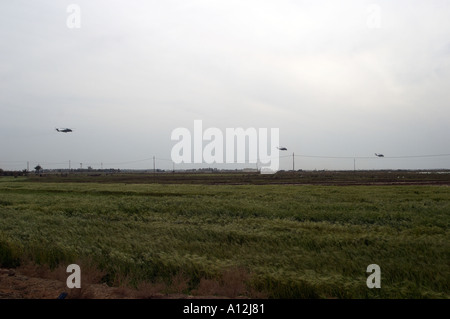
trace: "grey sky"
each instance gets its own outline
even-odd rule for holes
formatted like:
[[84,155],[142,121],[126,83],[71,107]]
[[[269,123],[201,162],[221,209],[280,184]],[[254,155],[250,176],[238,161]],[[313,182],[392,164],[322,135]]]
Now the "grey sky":
[[[14,1],[0,2],[0,169],[21,169],[39,163],[46,168],[65,168],[70,159],[73,166],[95,167],[152,168],[152,160],[138,161],[151,158],[170,159],[170,151],[175,142],[170,140],[171,131],[179,126],[193,130],[193,120],[202,119],[204,127],[280,128],[280,144],[289,148],[287,154],[347,157],[371,157],[375,152],[385,154],[386,158],[360,158],[355,161],[359,169],[400,168],[450,168],[450,156],[407,158],[388,158],[402,156],[450,154],[450,1],[244,1],[142,1]],[[296,157],[296,169],[353,169],[353,159]],[[68,28],[66,22],[70,14],[66,10],[72,2],[81,8],[81,28]],[[76,128],[72,134],[56,133],[55,127]],[[282,158],[281,169],[291,169],[292,158]],[[172,162],[159,160],[158,168],[172,168]]]

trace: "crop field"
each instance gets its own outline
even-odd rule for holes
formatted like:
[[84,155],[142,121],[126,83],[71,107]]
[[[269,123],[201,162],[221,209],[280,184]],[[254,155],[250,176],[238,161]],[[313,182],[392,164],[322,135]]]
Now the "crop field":
[[[243,183],[244,179],[232,186],[227,176],[224,184],[175,182],[165,183],[147,181],[131,182],[125,178],[108,181],[106,176],[96,181],[93,176],[63,178],[59,177],[0,177],[0,267],[16,267],[26,261],[56,267],[76,262],[88,262],[104,272],[101,281],[114,286],[126,279],[128,284],[136,286],[143,283],[169,282],[182,277],[186,283],[182,293],[191,294],[202,289],[212,294],[224,294],[223,287],[229,285],[235,296],[264,298],[450,298],[450,188],[446,185],[349,185],[295,184]],[[381,288],[369,289],[366,283],[368,276],[367,267],[372,264],[379,264],[381,272]]]

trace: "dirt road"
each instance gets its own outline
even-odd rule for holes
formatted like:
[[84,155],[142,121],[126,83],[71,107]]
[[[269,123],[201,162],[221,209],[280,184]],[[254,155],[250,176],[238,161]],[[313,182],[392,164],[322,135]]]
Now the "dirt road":
[[[69,289],[66,284],[65,273],[52,272],[44,271],[39,272],[33,267],[22,267],[20,268],[10,269],[0,268],[0,299],[57,299],[64,293],[68,294],[63,299],[230,299],[230,297],[222,296],[198,295],[188,295],[180,293],[165,294],[160,292],[160,286],[145,285],[139,289],[135,289],[124,287],[111,287],[105,284],[85,284],[79,289]],[[244,299],[247,297],[236,297],[239,299]]]

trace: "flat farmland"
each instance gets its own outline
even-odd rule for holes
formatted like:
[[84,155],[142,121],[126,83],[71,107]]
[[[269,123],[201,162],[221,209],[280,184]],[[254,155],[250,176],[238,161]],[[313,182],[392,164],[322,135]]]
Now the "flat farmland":
[[[368,186],[352,185],[352,179],[345,177],[340,184],[312,182],[313,177],[303,184],[285,176],[286,183],[262,183],[257,175],[238,177],[225,174],[218,177],[203,175],[210,182],[199,182],[182,175],[177,176],[190,182],[152,180],[155,176],[92,176],[6,177],[0,178],[0,267],[13,268],[29,261],[54,268],[80,262],[83,275],[83,265],[88,264],[103,273],[99,281],[113,286],[125,281],[135,287],[144,284],[166,283],[166,287],[183,278],[182,293],[191,294],[198,292],[236,297],[283,298],[450,298],[450,191],[447,176],[434,176],[430,181],[440,180],[435,185],[419,179],[419,175],[402,184],[402,174],[395,173],[391,182],[378,183],[359,181]],[[366,281],[371,274],[365,271],[370,264],[378,264],[381,271],[381,288],[368,289]]]

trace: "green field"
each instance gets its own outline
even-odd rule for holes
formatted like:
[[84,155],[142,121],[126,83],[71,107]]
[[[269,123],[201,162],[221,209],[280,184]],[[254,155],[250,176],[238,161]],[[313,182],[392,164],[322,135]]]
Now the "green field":
[[[450,298],[450,190],[448,186],[415,185],[373,186],[273,185],[139,184],[112,183],[52,182],[41,183],[23,178],[2,177],[0,181],[0,266],[13,268],[26,260],[55,267],[80,260],[89,260],[105,273],[103,281],[113,285],[120,276],[134,285],[144,282],[170,281],[179,273],[189,279],[185,294],[195,291],[202,280],[222,278],[226,274],[245,279],[247,295],[274,298]],[[368,289],[366,268],[371,264],[378,264],[381,269],[381,289]]]

